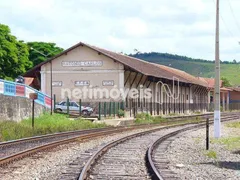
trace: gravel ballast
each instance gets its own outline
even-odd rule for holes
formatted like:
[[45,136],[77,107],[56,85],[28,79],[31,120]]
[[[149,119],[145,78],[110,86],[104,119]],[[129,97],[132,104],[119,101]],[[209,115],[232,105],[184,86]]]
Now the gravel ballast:
[[[206,129],[204,128],[202,129],[193,131],[189,131],[183,134],[179,135],[179,137],[174,140],[168,148],[166,155],[170,162],[169,167],[180,179],[203,180],[220,180],[224,179],[235,180],[240,179],[240,154],[235,152],[235,150],[229,150],[224,144],[216,143],[210,143],[210,147],[209,151],[206,151],[206,143],[205,139],[206,135]],[[223,123],[222,128],[222,138],[231,137],[239,137],[240,133],[239,129],[226,127]],[[210,130],[210,139],[213,140],[213,128],[211,125]],[[216,153],[216,158],[207,156],[207,155],[210,152]]]
[[78,169],[76,173],[80,172],[80,170],[84,165],[92,154],[97,150],[97,148],[109,142],[123,137],[129,135],[147,130],[148,129],[139,129],[137,130],[129,131],[99,138],[95,138],[92,140],[84,142],[76,142],[64,145],[59,146],[51,150],[37,153],[30,157],[28,157],[9,165],[5,168],[0,168],[0,180],[23,180],[44,179],[49,180],[49,179],[53,180],[58,179],[73,179],[68,176],[69,169],[71,171],[72,166],[76,162],[81,164]]

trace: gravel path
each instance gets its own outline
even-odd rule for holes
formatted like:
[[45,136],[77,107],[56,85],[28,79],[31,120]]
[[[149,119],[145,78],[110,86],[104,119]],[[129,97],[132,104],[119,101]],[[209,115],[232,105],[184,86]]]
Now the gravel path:
[[[193,131],[182,134],[178,138],[174,140],[168,148],[166,155],[170,162],[169,167],[174,172],[178,175],[179,179],[204,180],[224,180],[222,179],[235,180],[240,179],[240,154],[235,153],[227,149],[225,145],[221,145],[217,143],[210,143],[210,150],[216,152],[217,156],[217,159],[213,159],[206,156],[207,151],[205,149],[205,137],[206,129],[201,129],[199,130]],[[239,137],[240,133],[239,129],[235,128],[229,128],[223,125],[222,133],[222,137],[227,137],[232,136]],[[211,125],[210,130],[210,135],[213,139],[213,128]]]
[[81,166],[79,166],[75,173],[77,174],[81,169],[84,165],[90,156],[96,151],[98,147],[116,139],[135,133],[140,132],[147,129],[140,129],[138,130],[130,131],[122,133],[116,134],[95,139],[90,141],[84,142],[76,142],[65,145],[59,146],[58,147],[48,151],[38,153],[30,157],[25,158],[19,161],[9,165],[5,168],[0,168],[0,180],[13,180],[44,179],[50,180],[61,179],[73,179],[77,177],[70,177],[68,171],[77,163],[81,162]]

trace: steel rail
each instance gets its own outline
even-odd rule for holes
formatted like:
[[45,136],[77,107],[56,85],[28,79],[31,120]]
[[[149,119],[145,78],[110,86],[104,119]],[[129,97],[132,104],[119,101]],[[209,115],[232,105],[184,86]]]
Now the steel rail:
[[[173,125],[167,126],[153,129],[131,135],[121,138],[115,141],[111,142],[107,144],[101,148],[91,156],[91,157],[87,162],[84,167],[79,177],[79,180],[82,180],[87,179],[89,172],[98,159],[100,157],[105,154],[105,152],[109,150],[111,148],[117,145],[118,144],[133,138],[136,137],[140,136],[157,131],[164,129],[169,128],[177,127],[192,124],[197,124],[195,123],[185,123],[187,124]],[[228,119],[232,120],[232,117],[239,118],[239,115],[231,115],[231,117],[224,117],[226,118],[224,119]],[[203,126],[204,124],[205,123],[201,123],[196,126]],[[211,120],[213,120],[212,118]]]
[[102,136],[106,135],[110,135],[110,134],[122,132],[128,130],[132,130],[135,128],[121,128],[117,129],[113,129],[104,131],[89,133],[90,134],[85,134],[69,138],[62,140],[49,143],[39,146],[22,151],[17,153],[0,159],[0,167],[5,165],[11,162],[22,158],[37,152],[45,150],[51,148],[56,147],[56,146],[68,143],[73,142],[77,140],[84,140]]
[[[20,143],[25,143],[29,142],[42,140],[55,137],[59,137],[68,136],[72,135],[89,133],[97,131],[103,131],[107,129],[116,129],[124,126],[118,126],[120,127],[116,127],[98,128],[82,130],[70,131],[57,133],[42,135],[30,137],[13,140],[2,142],[0,142],[0,148],[6,146],[8,146]],[[170,120],[169,122],[174,122],[178,120],[179,119],[190,118],[199,117],[203,117],[207,115],[214,115],[211,113],[207,114],[195,115],[181,116],[165,117],[165,119]],[[146,126],[146,124],[142,124],[140,125],[135,125],[125,126],[126,127],[139,127]],[[172,120],[173,118],[175,120]],[[149,125],[151,126],[150,123]]]
[[[71,131],[57,133],[42,135],[30,137],[13,140],[6,141],[2,142],[0,142],[0,148],[4,146],[14,145],[14,144],[30,142],[35,141],[37,141],[54,137],[71,136],[69,135],[83,134],[95,131],[102,131],[107,129],[111,129],[115,128],[116,129],[120,127],[124,127],[124,126],[120,126],[118,127],[114,127],[98,128],[81,130]],[[174,122],[180,119],[190,118],[199,117],[209,116],[213,116],[213,113],[206,113],[208,114],[188,115],[177,116],[163,117],[167,120],[170,120],[167,122]],[[135,125],[125,126],[126,127],[137,127],[146,126],[146,124],[142,124],[140,125]],[[226,112],[225,115],[229,114],[229,112]],[[149,125],[151,126],[150,123]]]
[[[46,149],[52,148],[57,146],[60,145],[76,141],[77,140],[90,139],[95,137],[99,137],[105,135],[122,132],[125,131],[130,131],[136,129],[146,128],[150,128],[154,126],[162,126],[166,125],[170,123],[175,123],[176,121],[171,121],[169,122],[165,122],[158,124],[145,124],[139,125],[125,126],[106,128],[94,129],[77,131],[73,131],[61,133],[39,136],[17,140],[5,142],[0,144],[0,148],[4,147],[9,146],[17,145],[21,143],[27,143],[33,141],[37,141],[46,139],[50,138],[54,138],[60,136],[61,138],[61,135],[68,136],[72,134],[75,135],[72,137],[68,137],[65,139],[55,141],[31,148],[23,150],[23,151],[0,158],[0,167],[17,160],[30,155]],[[178,120],[177,122],[181,123],[181,120]],[[80,133],[77,135],[75,134]]]
[[[164,180],[164,178],[161,173],[159,169],[156,166],[153,159],[153,153],[156,148],[160,146],[159,145],[168,139],[177,135],[183,132],[190,130],[204,127],[205,124],[201,124],[191,127],[187,127],[170,133],[158,139],[154,142],[151,145],[148,149],[146,156],[147,165],[149,170],[152,174],[152,179],[157,180]],[[227,117],[223,117],[222,120],[223,122],[228,121],[240,119],[238,115],[233,116]],[[213,124],[213,121],[211,121],[210,124]]]
[[[162,126],[177,122],[181,123],[181,121],[187,121],[185,119],[181,120],[173,120],[166,122],[165,122],[158,124],[144,124],[140,125],[124,126],[107,128],[93,129],[76,131],[72,131],[52,134],[21,139],[17,140],[0,143],[0,147],[15,145],[17,145],[20,143],[25,143],[33,141],[37,141],[50,138],[60,136],[58,137],[65,136],[76,135],[73,137],[68,137],[65,139],[55,141],[38,146],[28,149],[23,150],[23,151],[0,158],[0,166],[3,166],[9,163],[22,158],[43,150],[50,148],[56,147],[56,146],[76,141],[77,140],[92,139],[90,138],[98,137],[110,134],[118,133],[119,132],[128,131],[141,128],[149,128],[155,126]],[[185,115],[184,118],[188,118]],[[177,119],[180,117],[174,117]],[[204,117],[205,115],[206,114],[202,115]],[[193,117],[197,117],[195,116],[190,116]],[[77,135],[75,134],[80,133]]]

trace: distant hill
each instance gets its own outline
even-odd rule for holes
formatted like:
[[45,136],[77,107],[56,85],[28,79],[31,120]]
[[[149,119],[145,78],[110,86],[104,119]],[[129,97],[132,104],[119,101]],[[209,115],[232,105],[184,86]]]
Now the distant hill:
[[[168,66],[185,71],[186,72],[195,76],[199,76],[206,77],[210,78],[215,76],[214,61],[198,59],[188,58],[190,57],[175,55],[166,53],[162,53],[153,52],[149,53],[142,53],[130,54],[130,56],[138,58],[146,61],[160,64]],[[228,79],[232,85],[240,85],[240,64],[235,61],[231,62],[225,61],[221,62],[221,77],[224,77]]]

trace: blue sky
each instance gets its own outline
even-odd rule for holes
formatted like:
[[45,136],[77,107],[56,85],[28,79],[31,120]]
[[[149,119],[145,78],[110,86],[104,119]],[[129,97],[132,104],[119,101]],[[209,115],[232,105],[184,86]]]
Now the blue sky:
[[[214,60],[215,8],[214,0],[133,0],[129,1],[125,0],[120,0],[116,1],[110,0],[0,0],[0,23],[8,25],[11,29],[13,34],[19,39],[26,41],[39,41],[54,42],[60,47],[67,48],[81,41],[93,45],[117,52],[133,53],[135,48],[142,52],[165,52],[193,57]],[[240,41],[240,23],[240,10],[240,0],[221,0],[220,11],[224,21],[220,20],[220,41],[221,59],[231,61],[235,59],[240,62],[240,46],[237,41]],[[233,13],[232,12],[229,3],[229,1],[232,7]],[[235,21],[234,14],[236,18],[238,22]]]

